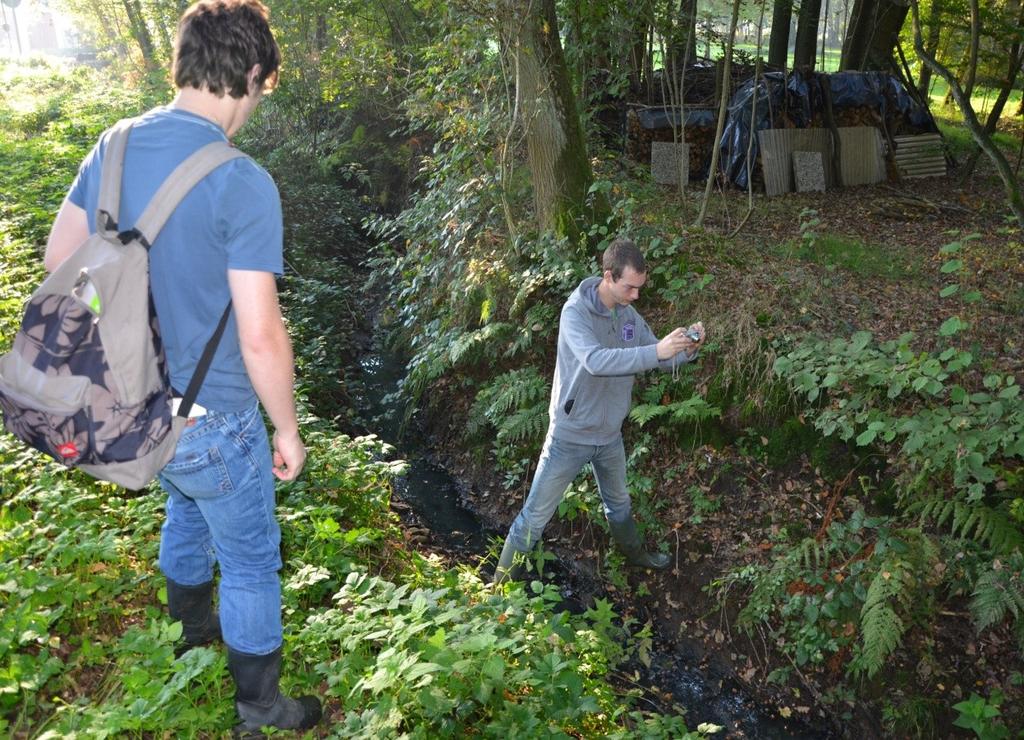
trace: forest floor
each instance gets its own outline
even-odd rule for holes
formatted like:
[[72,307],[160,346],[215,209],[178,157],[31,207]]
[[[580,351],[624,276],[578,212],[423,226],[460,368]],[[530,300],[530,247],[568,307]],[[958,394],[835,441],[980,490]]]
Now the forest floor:
[[[670,439],[655,437],[643,466],[650,471],[676,471],[656,481],[657,522],[649,541],[668,541],[674,565],[665,573],[631,571],[625,580],[607,567],[608,536],[589,518],[550,523],[544,545],[581,574],[603,575],[622,615],[653,624],[658,635],[699,663],[720,665],[780,717],[799,717],[826,736],[893,737],[892,712],[901,712],[901,726],[918,729],[911,734],[964,737],[951,706],[977,692],[988,696],[995,688],[1004,692],[1003,718],[1009,728],[1024,728],[1024,662],[1010,631],[990,630],[979,638],[969,617],[966,594],[936,617],[937,633],[911,632],[875,681],[856,683],[844,674],[846,655],[840,653],[823,665],[798,667],[761,634],[746,634],[732,626],[742,602],[741,594],[724,594],[713,585],[729,572],[748,565],[763,567],[794,532],[817,533],[861,507],[883,507],[858,480],[863,475],[869,487],[885,476],[885,460],[865,461],[835,450],[835,466],[850,475],[828,474],[799,451],[781,463],[766,451],[770,441],[755,429],[745,429],[726,442],[683,448]],[[844,337],[864,329],[885,340],[913,330],[923,350],[953,309],[938,293],[950,277],[941,273],[940,247],[956,239],[963,241],[961,283],[981,290],[984,299],[960,311],[971,322],[970,345],[982,368],[1024,376],[1024,246],[1008,218],[1002,186],[985,159],[962,187],[954,169],[949,176],[766,199],[755,195],[755,210],[737,236],[693,240],[687,257],[715,276],[692,309],[692,320],[702,319],[710,335],[725,327],[752,340],[806,333]],[[440,390],[432,430],[453,474],[469,482],[468,503],[489,526],[503,532],[522,505],[526,490],[506,491],[489,466],[457,450],[469,400]],[[746,210],[747,194],[729,191],[715,198],[707,230],[724,234],[734,229]],[[640,204],[653,218],[688,223],[696,212],[694,195],[664,190],[664,200]],[[656,305],[645,310],[643,294],[637,306],[655,328],[664,323]],[[815,242],[801,239],[799,224],[816,217]],[[628,421],[624,427],[628,451],[640,431]]]

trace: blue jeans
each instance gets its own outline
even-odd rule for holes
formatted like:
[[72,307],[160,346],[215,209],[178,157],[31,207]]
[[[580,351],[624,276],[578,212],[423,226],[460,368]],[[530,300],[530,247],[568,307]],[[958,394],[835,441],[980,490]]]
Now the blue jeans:
[[527,552],[534,544],[542,539],[543,530],[554,514],[566,490],[587,463],[592,465],[606,517],[611,521],[622,522],[631,516],[631,503],[626,484],[626,460],[622,437],[606,445],[599,446],[571,443],[548,436],[545,441],[525,505],[510,527],[508,538],[518,552]]
[[280,579],[280,530],[274,515],[275,498],[270,445],[257,403],[248,410],[235,413],[210,412],[185,428],[174,457],[158,477],[167,494],[166,520],[162,528],[159,563],[164,576],[187,587],[212,581],[214,562],[220,565],[219,601],[220,619],[224,642],[231,648],[248,654],[263,655],[274,651],[282,642]]

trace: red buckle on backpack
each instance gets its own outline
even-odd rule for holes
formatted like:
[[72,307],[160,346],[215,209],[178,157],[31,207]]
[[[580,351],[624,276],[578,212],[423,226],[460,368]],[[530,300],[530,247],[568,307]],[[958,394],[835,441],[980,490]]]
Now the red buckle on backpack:
[[71,441],[59,445],[57,450],[60,455],[65,458],[77,457],[79,455],[79,451],[75,442]]

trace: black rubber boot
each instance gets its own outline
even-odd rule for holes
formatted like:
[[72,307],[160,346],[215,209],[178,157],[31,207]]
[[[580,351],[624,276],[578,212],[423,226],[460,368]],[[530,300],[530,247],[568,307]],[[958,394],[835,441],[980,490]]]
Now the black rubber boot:
[[175,582],[167,578],[167,596],[168,610],[171,618],[182,623],[182,640],[175,648],[175,654],[178,658],[192,648],[209,644],[222,638],[219,618],[213,607],[213,592],[214,584],[213,580],[194,586],[186,586]]
[[634,519],[631,517],[622,522],[614,522],[609,520],[611,535],[624,555],[628,565],[656,569],[666,569],[672,560],[669,555],[645,550]]
[[320,701],[311,695],[294,699],[284,696],[279,689],[280,670],[282,659],[281,648],[265,655],[251,655],[234,650],[228,647],[228,667],[236,685],[235,707],[240,720],[232,732],[236,738],[261,738],[260,728],[267,726],[287,730],[305,730],[314,727],[320,720],[322,713]]
[[496,584],[501,584],[511,581],[518,581],[522,580],[525,569],[524,561],[527,554],[516,549],[507,536],[496,567],[492,582]]

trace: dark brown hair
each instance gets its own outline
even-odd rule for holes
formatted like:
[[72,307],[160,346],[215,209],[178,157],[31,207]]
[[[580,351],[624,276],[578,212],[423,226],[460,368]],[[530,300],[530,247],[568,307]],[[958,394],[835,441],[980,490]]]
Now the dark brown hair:
[[248,93],[247,74],[257,63],[261,69],[256,84],[275,83],[281,59],[280,52],[269,26],[269,9],[259,0],[200,0],[185,11],[179,23],[173,63],[174,79],[177,88],[207,89],[219,97],[226,93],[235,98],[242,98]]
[[612,279],[616,281],[620,279],[626,266],[633,268],[638,274],[645,274],[647,270],[646,262],[642,253],[633,241],[623,237],[619,237],[612,241],[603,253],[602,264],[603,271],[611,271]]

